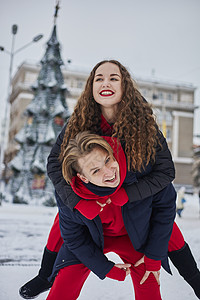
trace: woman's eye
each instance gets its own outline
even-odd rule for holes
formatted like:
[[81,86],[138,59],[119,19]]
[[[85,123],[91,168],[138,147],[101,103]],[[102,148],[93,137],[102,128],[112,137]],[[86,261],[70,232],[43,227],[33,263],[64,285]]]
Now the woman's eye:
[[113,77],[112,79],[111,77],[111,81],[118,81],[118,79]]
[[95,82],[102,81],[102,78],[97,78],[95,81]]

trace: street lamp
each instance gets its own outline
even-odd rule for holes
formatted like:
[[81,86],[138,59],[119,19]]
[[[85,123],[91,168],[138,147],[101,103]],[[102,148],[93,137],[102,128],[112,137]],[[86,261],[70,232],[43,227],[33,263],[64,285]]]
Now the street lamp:
[[2,185],[3,187],[3,182],[2,177],[3,167],[4,155],[6,147],[7,140],[9,129],[9,123],[10,103],[11,89],[12,75],[13,65],[14,55],[18,53],[32,44],[39,41],[43,36],[44,35],[40,34],[34,37],[31,42],[28,43],[21,47],[15,51],[14,52],[15,35],[17,34],[18,26],[14,24],[11,29],[12,29],[11,34],[12,32],[12,40],[11,51],[9,51],[2,46],[0,46],[0,51],[7,53],[10,57],[9,74],[7,97],[6,101],[5,108],[4,118],[2,124],[0,124],[2,129],[1,151],[0,156],[0,203],[1,205],[1,200],[3,196]]

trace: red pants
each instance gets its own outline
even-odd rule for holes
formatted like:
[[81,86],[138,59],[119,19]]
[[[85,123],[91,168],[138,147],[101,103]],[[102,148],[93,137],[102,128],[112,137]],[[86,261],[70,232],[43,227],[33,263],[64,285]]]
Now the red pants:
[[[104,249],[104,253],[115,252],[122,259],[124,263],[131,263],[131,276],[134,287],[136,300],[161,300],[160,288],[153,274],[151,274],[145,282],[141,286],[140,282],[145,272],[145,268],[144,264],[139,265],[138,267],[134,267],[134,264],[144,255],[136,251],[133,247],[128,235],[124,236],[118,237],[105,237],[104,240],[105,244]],[[74,300],[78,298],[80,294],[82,287],[90,272],[90,270],[82,264],[79,264],[66,267],[60,270],[56,278],[48,296],[46,300],[55,300],[59,299],[66,300]]]
[[63,240],[61,236],[59,224],[59,215],[57,212],[56,218],[55,216],[54,222],[51,228],[48,238],[47,245],[46,244],[47,249],[53,252],[59,252],[59,250],[62,244],[63,244]]
[[[59,219],[59,214],[56,215],[56,216],[52,227],[48,238],[47,245],[48,250],[55,252],[58,252],[63,242],[62,238],[60,234]],[[181,249],[184,245],[185,242],[181,232],[176,223],[174,221],[173,229],[168,246],[168,251],[170,252],[175,251]]]

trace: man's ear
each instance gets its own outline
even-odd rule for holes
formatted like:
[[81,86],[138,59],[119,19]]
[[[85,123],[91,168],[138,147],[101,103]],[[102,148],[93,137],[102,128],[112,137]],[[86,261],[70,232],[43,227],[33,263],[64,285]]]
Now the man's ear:
[[85,176],[80,174],[81,173],[77,173],[77,177],[78,177],[85,183],[89,183],[89,181]]

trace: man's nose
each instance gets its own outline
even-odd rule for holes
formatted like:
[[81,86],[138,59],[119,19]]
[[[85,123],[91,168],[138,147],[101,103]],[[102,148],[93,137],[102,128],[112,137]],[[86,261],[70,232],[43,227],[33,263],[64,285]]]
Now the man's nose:
[[104,168],[104,172],[106,176],[112,176],[113,174],[113,170],[109,167],[105,166]]

